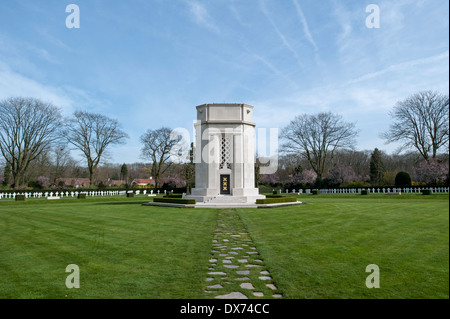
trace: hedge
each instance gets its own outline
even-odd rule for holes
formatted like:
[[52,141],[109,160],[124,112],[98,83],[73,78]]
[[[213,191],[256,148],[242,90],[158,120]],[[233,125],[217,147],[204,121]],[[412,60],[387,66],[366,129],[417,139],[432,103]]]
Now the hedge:
[[320,190],[315,189],[314,190],[313,189],[311,193],[313,194],[311,195],[316,195],[320,194]]
[[16,201],[25,201],[25,195],[16,195],[15,198]]
[[127,193],[126,196],[129,197],[134,197],[134,193],[130,192],[132,193]]
[[361,195],[368,195],[368,190],[361,190]]
[[433,192],[429,189],[424,189],[422,192],[423,195],[431,195],[432,193]]
[[267,204],[282,203],[293,202],[297,202],[297,198],[293,197],[282,197],[280,198],[274,198],[258,199],[256,200],[256,204]]
[[182,198],[183,195],[181,194],[176,194],[170,193],[162,197],[167,198]]
[[77,197],[79,199],[86,199],[86,194],[84,193],[79,193]]
[[191,199],[173,198],[154,198],[153,201],[154,202],[170,203],[179,204],[196,204],[196,200],[195,199]]
[[282,195],[276,194],[278,195],[266,195],[266,198],[281,198],[285,196]]

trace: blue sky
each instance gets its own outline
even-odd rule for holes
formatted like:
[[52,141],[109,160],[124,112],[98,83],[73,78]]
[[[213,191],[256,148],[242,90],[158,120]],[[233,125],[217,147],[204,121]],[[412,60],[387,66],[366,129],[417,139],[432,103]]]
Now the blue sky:
[[[0,99],[12,96],[33,96],[60,106],[66,116],[77,109],[101,113],[117,119],[130,137],[126,144],[112,148],[109,162],[117,163],[141,161],[139,137],[149,128],[170,127],[183,127],[191,131],[197,105],[222,102],[251,104],[255,107],[254,118],[258,128],[283,128],[295,115],[328,111],[342,115],[346,121],[355,122],[359,132],[357,150],[372,150],[376,147],[391,153],[397,145],[385,145],[379,134],[387,129],[391,122],[388,113],[395,103],[420,90],[435,90],[449,94],[449,4],[448,0],[385,0],[381,1],[341,0],[113,0],[71,0],[9,0],[0,2]],[[65,7],[72,3],[80,7],[80,29],[67,29]],[[380,28],[366,28],[366,7],[371,3],[380,7]]]

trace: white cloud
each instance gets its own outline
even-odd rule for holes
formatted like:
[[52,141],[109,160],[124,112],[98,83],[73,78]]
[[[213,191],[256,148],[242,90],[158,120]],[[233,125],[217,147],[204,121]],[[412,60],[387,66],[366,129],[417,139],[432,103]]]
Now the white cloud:
[[289,78],[281,71],[263,57],[256,54],[254,54],[253,57],[264,64],[267,68],[268,68],[276,75],[281,77],[287,82],[295,88],[298,89],[298,87],[296,83]]
[[279,29],[270,15],[266,5],[265,0],[261,0],[260,2],[262,11],[267,18],[277,34],[281,40],[284,46],[293,54],[297,61],[300,67],[303,68],[303,65],[300,58],[298,54],[291,44],[290,43],[285,35]]
[[318,51],[318,48],[311,33],[306,19],[299,3],[298,4],[298,0],[293,0],[293,2],[296,8],[298,14],[300,18],[301,22],[303,26],[303,30],[306,38],[308,40],[315,50],[316,51]]
[[64,116],[69,116],[75,109],[85,109],[89,108],[89,111],[96,111],[104,109],[108,107],[109,101],[102,101],[92,97],[90,93],[78,88],[66,85],[57,87],[41,83],[12,70],[8,65],[0,61],[0,99],[4,99],[17,96],[38,98],[45,102],[49,102],[61,108]]
[[280,95],[275,92],[270,98],[255,100],[250,103],[255,106],[255,121],[259,127],[276,127],[281,128],[287,125],[294,116],[306,113],[311,114],[327,111],[342,115],[345,121],[356,122],[357,127],[360,131],[357,149],[371,149],[378,147],[390,152],[394,152],[398,145],[385,145],[379,134],[387,130],[391,121],[388,113],[396,103],[421,90],[436,90],[448,95],[448,62],[449,55],[448,51],[425,58],[406,61],[389,66],[383,69],[341,83],[337,81],[327,85],[302,90],[286,95]]
[[386,74],[403,70],[407,70],[417,66],[438,62],[442,60],[447,59],[448,61],[449,55],[449,51],[430,57],[403,62],[398,64],[392,65],[382,70],[366,74],[356,79],[351,80],[346,84],[349,85],[366,81]]
[[352,18],[354,15],[340,4],[341,3],[334,2],[335,5],[334,10],[334,14],[335,18],[341,29],[341,31],[337,38],[337,43],[342,51],[344,49],[348,46],[346,46],[348,38],[352,35],[353,30],[352,23]]
[[189,6],[189,10],[193,19],[197,24],[206,28],[214,32],[219,33],[220,31],[219,29],[210,15],[206,7],[197,1],[192,0],[187,2]]
[[50,102],[57,106],[61,107],[64,113],[72,113],[73,99],[68,96],[64,90],[50,86],[45,85],[33,80],[13,71],[4,63],[0,62],[0,99],[3,99],[16,96],[31,97],[38,98],[46,102]]

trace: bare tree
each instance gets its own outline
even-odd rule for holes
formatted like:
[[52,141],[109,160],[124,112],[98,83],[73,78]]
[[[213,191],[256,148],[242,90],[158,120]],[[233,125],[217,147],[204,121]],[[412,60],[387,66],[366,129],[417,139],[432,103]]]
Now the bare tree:
[[82,152],[86,158],[88,166],[90,183],[92,185],[93,183],[94,173],[107,149],[111,145],[118,144],[122,144],[128,136],[125,132],[120,129],[119,121],[115,120],[103,115],[81,111],[74,112],[73,117],[66,120],[66,125],[67,133],[65,136],[66,140]]
[[430,91],[424,91],[413,95],[402,101],[398,102],[390,113],[394,121],[389,130],[381,135],[388,143],[403,141],[404,143],[403,148],[414,148],[418,150],[422,157],[427,161],[429,157],[436,158],[437,152],[443,146],[448,145],[449,139],[449,96],[439,94],[441,93]]
[[306,114],[295,117],[288,126],[282,129],[281,135],[285,142],[282,146],[284,152],[300,155],[307,159],[318,178],[322,177],[327,167],[332,160],[336,151],[340,149],[353,148],[357,134],[354,123],[347,123],[343,121],[341,116],[329,112],[325,113],[320,113],[316,115],[310,115]]
[[61,117],[59,108],[49,103],[45,103],[37,99],[17,97],[4,100],[0,102],[0,150],[5,159],[10,165],[15,189],[18,189],[24,181],[23,179],[30,164],[46,150],[50,148],[51,144],[58,139],[58,131],[60,127]]
[[151,169],[152,177],[155,179],[156,187],[159,187],[159,181],[162,175],[168,169],[172,163],[171,159],[177,154],[173,154],[174,147],[180,140],[175,139],[171,129],[166,127],[153,130],[149,129],[146,133],[141,136],[141,143],[143,144],[142,153],[142,158],[149,158],[152,164]]
[[56,179],[63,177],[64,173],[68,168],[69,163],[74,162],[70,155],[70,150],[65,144],[59,143],[54,146],[53,151],[53,169],[51,173],[51,182],[56,184]]

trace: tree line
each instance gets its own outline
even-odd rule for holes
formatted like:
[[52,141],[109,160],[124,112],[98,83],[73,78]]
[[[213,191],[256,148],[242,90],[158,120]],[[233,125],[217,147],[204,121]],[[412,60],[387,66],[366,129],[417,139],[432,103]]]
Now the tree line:
[[87,162],[90,182],[93,182],[94,173],[107,149],[111,145],[123,143],[128,136],[120,127],[118,121],[100,114],[78,111],[74,112],[72,116],[67,118],[62,117],[60,108],[50,103],[46,103],[34,98],[13,97],[0,102],[0,150],[8,168],[7,174],[11,175],[13,187],[17,190],[27,184],[27,173],[37,159],[48,154],[51,148],[56,156],[56,168],[62,163],[57,162],[65,156],[66,144],[71,145],[76,149],[82,152]]
[[[261,181],[272,183],[277,179],[283,184],[289,183],[295,185],[336,186],[349,185],[353,182],[359,185],[393,185],[393,175],[398,173],[400,167],[405,166],[403,162],[410,162],[409,167],[403,169],[408,170],[407,174],[413,174],[417,182],[431,184],[448,183],[449,120],[449,97],[433,91],[424,91],[412,95],[394,106],[390,113],[393,122],[390,126],[389,130],[380,134],[388,143],[398,142],[401,146],[396,153],[408,150],[413,151],[402,156],[396,155],[390,157],[375,148],[369,157],[368,152],[357,152],[354,148],[356,138],[358,134],[355,123],[345,122],[341,116],[330,112],[313,115],[305,114],[296,117],[281,131],[283,142],[281,150],[284,155],[284,169],[289,167],[289,162],[294,162],[294,170],[289,173],[288,178],[280,176],[281,171],[277,172],[276,176],[267,176]],[[394,168],[386,169],[387,162],[392,162],[396,160],[400,162]]]
[[[448,183],[449,111],[449,97],[433,91],[424,91],[415,94],[396,104],[390,113],[392,123],[389,130],[380,134],[388,143],[398,142],[401,146],[396,154],[388,155],[377,148],[370,151],[355,150],[358,131],[355,123],[346,122],[342,116],[329,112],[297,115],[281,132],[281,145],[278,171],[274,174],[259,176],[258,171],[258,161],[255,168],[257,183],[292,185],[338,186],[355,184],[392,185],[396,173],[403,171],[409,172],[415,181],[421,183]],[[26,186],[31,180],[43,184],[51,184],[60,176],[88,177],[91,185],[105,176],[123,178],[130,173],[136,177],[152,176],[160,187],[162,182],[193,186],[195,170],[193,162],[194,144],[190,145],[190,155],[182,161],[173,161],[174,146],[180,142],[180,137],[174,137],[171,128],[148,129],[141,137],[141,158],[149,161],[149,165],[136,163],[139,169],[129,169],[131,164],[112,167],[102,163],[111,146],[124,143],[130,137],[122,130],[118,121],[101,114],[79,111],[64,119],[58,107],[34,98],[15,97],[0,101],[0,150],[5,162],[4,171],[0,176],[4,184],[11,184],[16,189]],[[69,155],[72,149],[80,151],[85,159],[84,165],[80,165]]]

